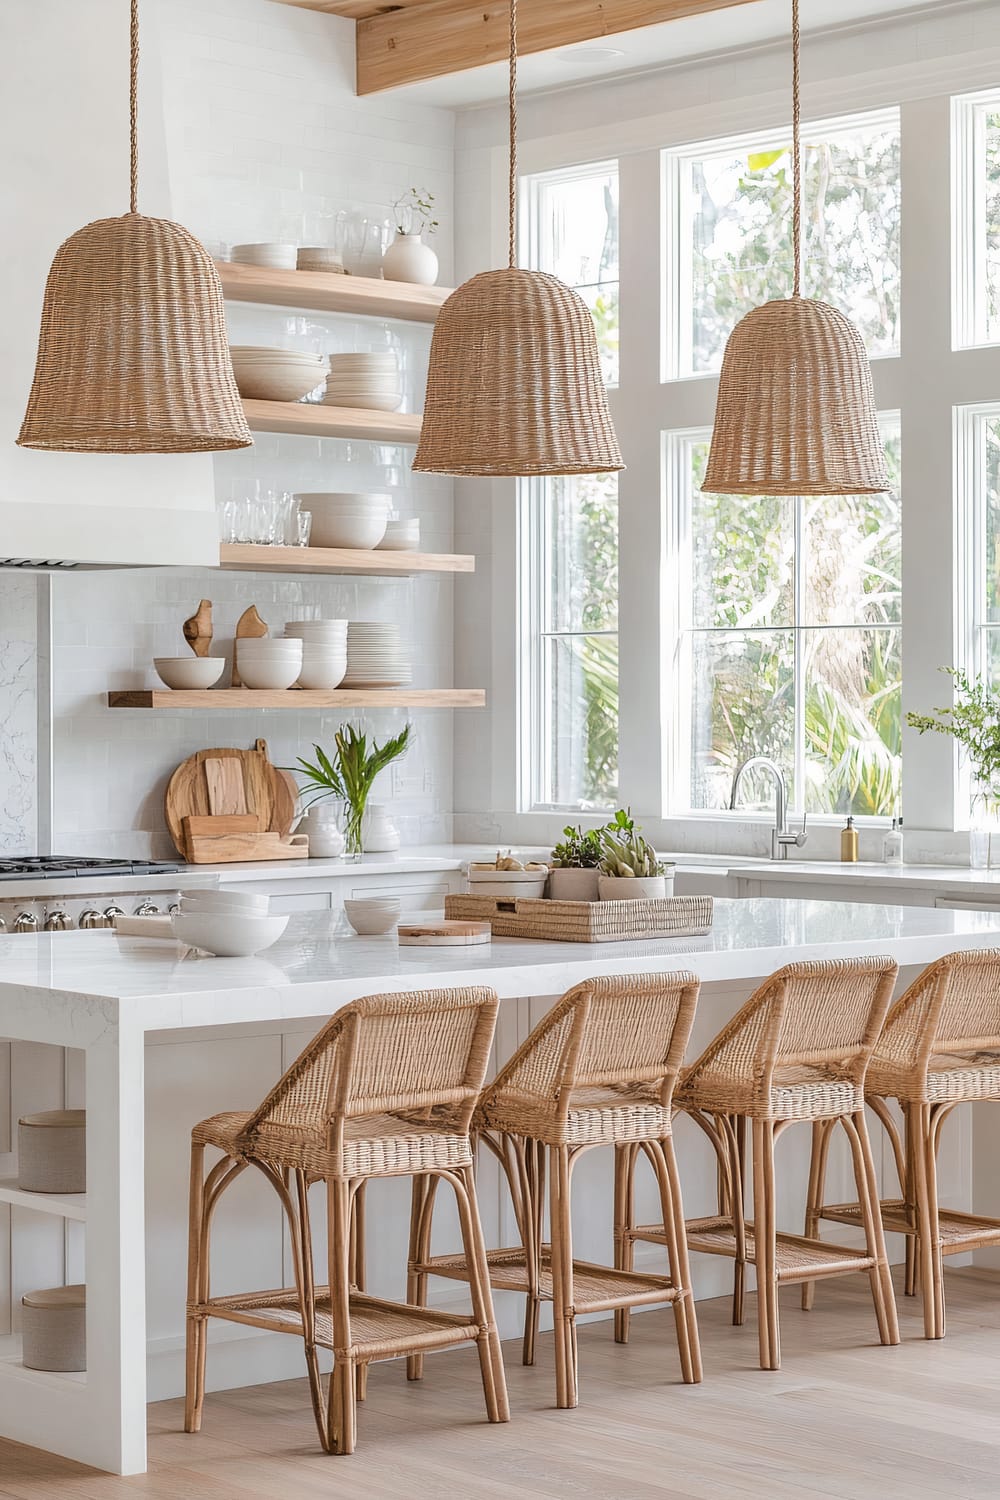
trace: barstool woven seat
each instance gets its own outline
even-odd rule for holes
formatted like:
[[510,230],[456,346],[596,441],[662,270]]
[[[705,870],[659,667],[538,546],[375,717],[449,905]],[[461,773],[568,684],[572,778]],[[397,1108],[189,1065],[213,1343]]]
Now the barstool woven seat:
[[[779,1369],[778,1284],[863,1271],[868,1271],[881,1342],[894,1345],[899,1337],[870,1145],[864,1114],[864,1083],[869,1060],[890,1002],[898,967],[889,958],[862,958],[857,960],[801,962],[783,967],[763,983],[696,1062],[684,1072],[674,1102],[704,1129],[717,1153],[720,1170],[719,1213],[686,1223],[688,1248],[735,1259],[733,1323],[743,1323],[745,1264],[756,1266],[760,1363],[764,1369]],[[850,1141],[866,1236],[865,1252],[777,1231],[774,1148],[777,1137],[796,1121],[841,1123]],[[630,1195],[621,1239],[623,1265],[635,1240],[665,1242],[665,1225],[634,1226]],[[746,1121],[752,1125],[753,1219],[746,1220],[744,1207]]]
[[[986,949],[948,954],[925,969],[892,1008],[870,1062],[865,1095],[890,1137],[903,1198],[883,1201],[881,1206],[885,1229],[907,1235],[906,1294],[914,1296],[919,1263],[926,1338],[942,1338],[945,1331],[943,1257],[1000,1242],[1000,1219],[940,1209],[938,1202],[937,1155],[943,1123],[958,1104],[986,1100],[1000,1101],[1000,949]],[[859,1204],[822,1204],[830,1132],[823,1126],[814,1131],[807,1228],[821,1219],[857,1225],[860,1212]],[[903,1132],[885,1102],[894,1098],[902,1108]],[[812,1306],[813,1287],[803,1288],[803,1306]]]
[[[473,1342],[477,1346],[489,1420],[508,1421],[507,1396],[474,1184],[469,1124],[484,1078],[496,1020],[497,1000],[491,989],[472,988],[370,997],[339,1011],[286,1072],[256,1111],[220,1113],[196,1125],[192,1133],[185,1429],[199,1431],[205,1390],[206,1324],[211,1316],[302,1337],[313,1407],[322,1446],[326,1452],[352,1453],[356,1434],[356,1399],[363,1398],[367,1363]],[[470,1314],[454,1314],[365,1296],[363,1194],[367,1179],[410,1174],[418,1182],[447,1180],[455,1192],[473,1305]],[[278,1194],[288,1223],[295,1286],[216,1297],[210,1295],[209,1227],[221,1195],[249,1165],[260,1171]],[[327,1185],[328,1285],[315,1284],[308,1189],[317,1180]],[[333,1370],[325,1399],[316,1355],[320,1346],[333,1352]],[[206,1146],[224,1153],[206,1176],[203,1163]]]
[[[692,973],[594,978],[572,989],[553,1007],[481,1096],[472,1131],[499,1160],[509,1186],[521,1245],[486,1252],[492,1286],[527,1295],[523,1362],[533,1364],[541,1301],[553,1302],[558,1407],[575,1407],[578,1400],[576,1314],[616,1309],[616,1337],[627,1339],[622,1309],[658,1303],[673,1304],[683,1378],[688,1383],[701,1380],[700,1348],[683,1229],[683,1210],[671,1132],[672,1094],[695,1013],[699,985]],[[582,1153],[605,1144],[647,1155],[656,1177],[667,1231],[669,1275],[640,1274],[627,1267],[593,1265],[573,1258],[570,1204],[571,1173]],[[414,1183],[409,1301],[424,1304],[429,1274],[466,1280],[473,1274],[467,1255],[430,1255],[433,1184]],[[542,1243],[546,1170],[549,1178],[551,1242]],[[411,1378],[420,1378],[420,1356],[410,1361]],[[624,1183],[616,1171],[616,1204]]]

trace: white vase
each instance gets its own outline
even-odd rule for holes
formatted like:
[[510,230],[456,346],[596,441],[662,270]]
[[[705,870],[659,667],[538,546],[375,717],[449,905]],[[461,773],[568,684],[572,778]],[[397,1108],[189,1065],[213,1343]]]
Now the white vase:
[[382,255],[383,279],[430,286],[436,284],[439,268],[438,258],[434,250],[423,242],[419,233],[405,234],[397,231],[396,237]]
[[599,896],[602,901],[632,899],[652,899],[661,898],[672,894],[673,886],[673,876],[633,877],[618,877],[601,874],[599,878]]
[[383,805],[370,803],[366,811],[362,827],[363,850],[367,853],[384,853],[397,851],[400,846],[400,835]]
[[345,838],[341,827],[342,809],[337,803],[319,803],[311,808],[299,821],[296,831],[306,833],[308,837],[310,858],[336,859],[343,855],[345,847]]
[[599,900],[598,871],[592,868],[568,867],[551,869],[548,879],[548,898],[555,900],[586,901],[595,901]]

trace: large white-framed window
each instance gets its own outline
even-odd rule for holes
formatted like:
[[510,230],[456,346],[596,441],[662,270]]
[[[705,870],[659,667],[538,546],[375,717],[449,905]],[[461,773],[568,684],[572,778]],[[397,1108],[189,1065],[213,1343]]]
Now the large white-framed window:
[[964,628],[961,642],[962,666],[972,675],[983,677],[1000,690],[1000,398],[996,401],[960,406],[956,411],[955,430],[958,486],[962,502],[959,511],[959,556],[962,562],[959,583],[960,611]]
[[952,100],[954,179],[952,211],[953,223],[953,340],[956,348],[1000,343],[1000,89],[959,96]]
[[[727,807],[735,768],[750,755],[766,755],[784,768],[793,809],[819,814],[889,817],[899,811],[901,767],[901,580],[900,427],[898,413],[880,419],[893,490],[887,496],[783,498],[711,495],[700,490],[711,432],[701,429],[666,434],[664,467],[668,512],[668,548],[674,557],[677,585],[665,614],[672,663],[668,783],[673,813],[717,813]],[[758,789],[761,807],[773,800],[773,787],[764,780]]]
[[[666,299],[663,367],[666,380],[718,373],[729,332],[742,316],[767,299],[788,296],[792,288],[791,126],[710,141],[664,152]],[[871,357],[895,355],[900,347],[900,129],[898,109],[892,108],[807,123],[803,128],[804,241],[803,293],[839,306],[861,330]]]
[[[519,674],[525,732],[520,752],[529,771],[522,779],[521,799],[524,808],[608,808],[619,800],[618,607],[618,484],[616,475],[521,480],[518,485],[521,547],[519,595],[522,651]],[[580,293],[594,317],[603,371],[609,386],[618,383],[618,278],[619,274],[618,163],[605,161],[530,176],[522,186],[523,260],[534,269],[550,272]]]

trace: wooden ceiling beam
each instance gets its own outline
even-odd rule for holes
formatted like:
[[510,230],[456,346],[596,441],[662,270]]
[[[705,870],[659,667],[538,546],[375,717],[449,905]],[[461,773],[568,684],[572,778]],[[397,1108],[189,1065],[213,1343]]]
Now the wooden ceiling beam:
[[[357,94],[363,95],[504,60],[508,54],[509,0],[416,0],[395,0],[400,8],[357,20]],[[600,39],[617,33],[746,4],[754,0],[519,0],[519,53],[529,54]]]

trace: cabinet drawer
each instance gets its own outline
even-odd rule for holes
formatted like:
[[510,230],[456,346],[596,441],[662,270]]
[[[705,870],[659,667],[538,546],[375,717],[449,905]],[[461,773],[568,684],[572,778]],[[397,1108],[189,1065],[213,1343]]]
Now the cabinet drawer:
[[328,891],[302,892],[270,896],[270,909],[272,913],[288,912],[329,911],[332,907],[332,892]]
[[454,888],[447,880],[428,882],[421,879],[412,883],[404,881],[393,883],[371,880],[360,882],[352,888],[349,900],[379,897],[398,897],[404,912],[439,911],[443,909],[445,897]]

